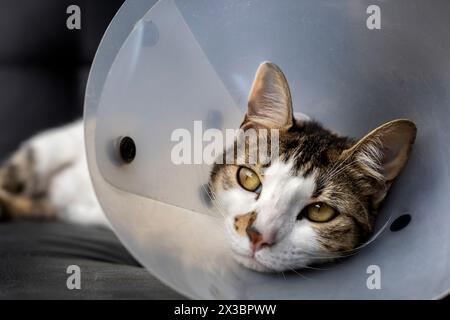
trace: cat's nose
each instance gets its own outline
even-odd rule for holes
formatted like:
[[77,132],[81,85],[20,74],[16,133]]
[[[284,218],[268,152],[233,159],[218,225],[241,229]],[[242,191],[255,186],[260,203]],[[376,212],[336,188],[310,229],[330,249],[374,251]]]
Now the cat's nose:
[[246,230],[246,232],[252,245],[252,248],[255,252],[265,247],[270,246],[274,244],[274,237],[272,236],[266,236],[259,232],[255,227],[251,226],[249,226]]

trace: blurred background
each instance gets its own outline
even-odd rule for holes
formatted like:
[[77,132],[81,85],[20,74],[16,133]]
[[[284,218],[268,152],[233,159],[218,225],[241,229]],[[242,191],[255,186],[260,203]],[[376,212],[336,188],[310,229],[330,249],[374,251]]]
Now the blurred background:
[[[107,27],[124,0],[0,0],[0,160],[4,160],[23,141],[44,129],[58,126],[82,117],[84,95],[90,68],[98,46]],[[0,223],[0,299],[157,299],[182,298],[178,294],[168,288],[139,265],[109,229],[56,222],[31,222]],[[83,274],[82,290],[68,290],[66,286],[67,277],[66,268],[71,265],[81,266]],[[72,15],[67,13],[68,6],[77,5],[81,10],[81,29],[68,30],[67,19]]]
[[[52,127],[66,123],[82,116],[84,93],[91,64],[105,30],[124,0],[0,0],[0,153],[0,158],[3,159],[16,148],[19,143],[42,129]],[[81,10],[81,30],[69,30],[66,25],[68,17],[67,8],[72,5],[78,5]]]

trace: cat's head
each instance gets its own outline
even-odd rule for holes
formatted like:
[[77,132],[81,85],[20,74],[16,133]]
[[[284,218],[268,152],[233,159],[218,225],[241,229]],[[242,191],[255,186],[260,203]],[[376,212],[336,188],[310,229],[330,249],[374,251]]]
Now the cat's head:
[[300,268],[339,257],[359,246],[372,232],[379,204],[385,197],[391,185],[406,163],[416,136],[416,126],[409,120],[397,120],[387,123],[374,130],[357,142],[331,132],[315,122],[294,119],[289,85],[281,70],[274,64],[266,62],[259,67],[250,93],[247,113],[241,126],[243,130],[277,129],[279,137],[279,153],[267,164],[215,164],[211,174],[210,186],[215,203],[225,216],[225,226],[234,257],[245,266],[260,271],[281,271]]

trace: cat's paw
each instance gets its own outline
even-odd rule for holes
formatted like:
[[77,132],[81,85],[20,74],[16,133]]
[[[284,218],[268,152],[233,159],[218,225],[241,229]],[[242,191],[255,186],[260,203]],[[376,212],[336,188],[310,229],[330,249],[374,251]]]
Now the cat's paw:
[[33,196],[39,192],[38,176],[36,172],[35,165],[34,150],[28,146],[23,146],[10,157],[4,164],[2,168],[0,168],[0,188],[13,195],[20,195]]
[[10,220],[25,219],[54,220],[57,216],[57,208],[45,198],[41,197],[36,198],[11,194],[3,189],[0,189],[0,221]]

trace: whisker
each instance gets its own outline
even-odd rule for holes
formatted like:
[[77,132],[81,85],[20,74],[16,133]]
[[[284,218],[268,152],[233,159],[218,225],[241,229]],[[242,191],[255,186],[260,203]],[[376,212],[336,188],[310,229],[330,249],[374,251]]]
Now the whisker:
[[330,270],[333,268],[322,268],[309,266],[305,266],[301,268],[304,269],[309,269],[313,270],[324,271]]
[[311,280],[311,279],[303,275],[293,268],[289,266],[287,267],[296,274],[303,278],[303,279],[307,280]]
[[[206,193],[209,195],[211,202],[213,205],[222,216],[224,218],[226,218],[226,213],[224,209],[223,210],[223,205],[220,199],[216,197],[216,196],[210,189],[210,192]],[[206,192],[206,187],[203,186],[203,189],[204,187]]]

